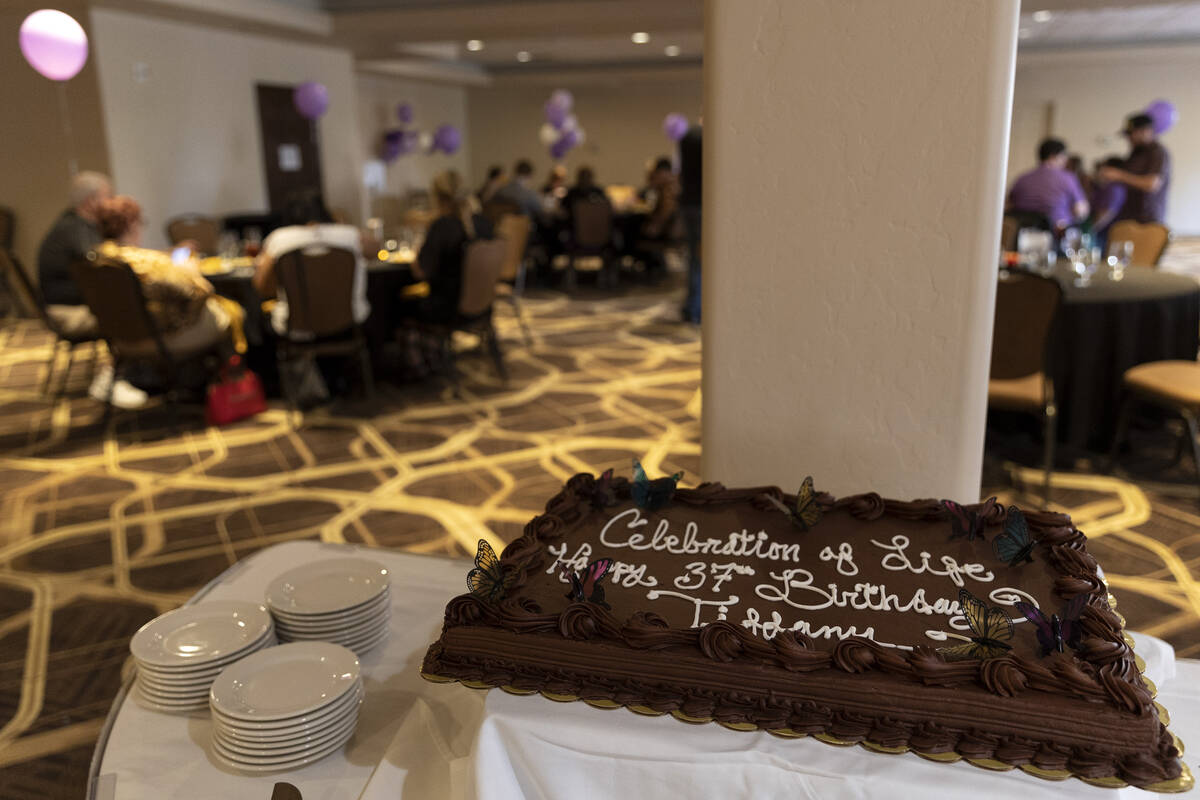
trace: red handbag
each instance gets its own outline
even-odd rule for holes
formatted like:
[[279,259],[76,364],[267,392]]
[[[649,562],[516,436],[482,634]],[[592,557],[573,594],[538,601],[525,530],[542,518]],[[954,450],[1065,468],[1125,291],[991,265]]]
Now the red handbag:
[[265,395],[259,377],[250,370],[242,366],[240,357],[235,355],[221,368],[217,381],[208,385],[205,417],[208,425],[225,425],[254,415],[266,409]]

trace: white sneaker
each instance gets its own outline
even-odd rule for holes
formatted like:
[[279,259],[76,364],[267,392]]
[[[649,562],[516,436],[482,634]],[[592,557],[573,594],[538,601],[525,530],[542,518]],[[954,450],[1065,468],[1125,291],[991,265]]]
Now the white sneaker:
[[111,384],[111,402],[113,406],[123,409],[135,409],[144,406],[148,398],[147,393],[123,379],[114,380],[114,372],[111,366],[106,365],[99,369],[89,389],[89,396],[93,399],[102,403],[109,399],[110,386]]

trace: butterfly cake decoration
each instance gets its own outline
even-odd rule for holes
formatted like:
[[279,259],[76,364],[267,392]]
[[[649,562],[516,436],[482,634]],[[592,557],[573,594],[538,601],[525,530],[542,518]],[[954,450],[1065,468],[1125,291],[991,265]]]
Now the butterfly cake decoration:
[[650,480],[640,462],[636,457],[633,461],[633,474],[634,478],[631,488],[631,494],[637,507],[649,511],[658,510],[665,507],[673,498],[678,481],[682,478],[684,473],[680,471],[672,475]]
[[570,582],[571,587],[565,596],[573,601],[594,603],[608,609],[612,608],[605,600],[604,588],[601,582],[613,565],[614,561],[610,558],[601,558],[592,562],[579,574],[567,567],[562,570],[561,575]]
[[1048,618],[1042,610],[1026,602],[1017,602],[1015,606],[1029,622],[1035,626],[1036,633],[1043,658],[1053,652],[1064,653],[1066,647],[1078,649],[1082,636],[1080,617],[1087,600],[1087,594],[1079,594],[1066,604],[1061,617],[1057,614],[1053,614]]
[[978,510],[974,511],[966,508],[951,500],[942,500],[940,504],[950,517],[952,532],[950,536],[951,540],[965,537],[968,542],[984,538],[984,529],[986,525],[986,518],[996,505],[997,498],[993,496],[987,499]]
[[822,513],[816,499],[812,476],[807,476],[797,492],[794,505],[789,506],[769,494],[765,496],[768,501],[789,517],[794,525],[805,531],[812,529],[819,521]]
[[959,596],[960,610],[968,624],[972,635],[968,637],[953,635],[966,640],[961,644],[937,648],[948,660],[976,659],[986,660],[1003,656],[1011,650],[1014,628],[1012,619],[1002,608],[988,605],[964,589],[960,589]]
[[1009,506],[1004,531],[993,540],[993,549],[998,559],[1007,563],[1009,567],[1015,567],[1023,563],[1033,563],[1032,553],[1037,541],[1030,536],[1027,520],[1022,512],[1015,506]]
[[483,600],[492,603],[500,598],[513,582],[515,576],[510,571],[507,575],[501,567],[499,558],[486,540],[480,538],[478,542],[475,566],[467,575],[467,585],[471,593]]

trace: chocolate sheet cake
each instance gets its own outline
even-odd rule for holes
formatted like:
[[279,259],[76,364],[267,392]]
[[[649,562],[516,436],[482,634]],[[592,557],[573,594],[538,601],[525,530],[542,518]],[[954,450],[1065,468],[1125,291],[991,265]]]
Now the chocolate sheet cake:
[[936,500],[894,501],[869,493],[838,499],[803,488],[798,498],[771,487],[728,489],[712,482],[691,490],[648,492],[645,483],[584,474],[573,477],[494,564],[481,562],[470,578],[471,591],[448,602],[442,635],[429,649],[422,668],[426,678],[628,709],[792,737],[811,736],[836,744],[858,743],[869,749],[1027,772],[1048,779],[1078,778],[1097,785],[1183,791],[1193,783],[1125,627],[1083,535],[1065,515],[984,504],[962,508]]

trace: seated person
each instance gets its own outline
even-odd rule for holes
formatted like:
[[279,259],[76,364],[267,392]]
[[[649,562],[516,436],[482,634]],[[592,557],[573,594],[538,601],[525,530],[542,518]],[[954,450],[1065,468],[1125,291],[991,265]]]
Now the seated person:
[[542,199],[538,192],[532,187],[533,175],[533,166],[528,160],[522,159],[515,165],[513,179],[497,190],[493,196],[494,200],[506,201],[512,204],[523,214],[531,218],[536,226],[543,218],[543,210]]
[[645,264],[647,273],[651,278],[662,277],[666,266],[663,256],[663,247],[672,238],[672,229],[678,217],[679,184],[668,158],[659,158],[649,176],[645,197],[651,205],[649,214],[637,215],[638,229],[635,234],[635,243],[632,256]]
[[79,260],[103,241],[98,222],[98,212],[100,204],[112,197],[111,183],[107,177],[97,172],[81,172],[72,179],[69,189],[70,207],[60,215],[41,243],[38,253],[39,285],[50,317],[66,335],[91,335],[96,333],[96,323],[70,273],[70,265]]
[[1087,200],[1077,178],[1066,169],[1067,159],[1066,146],[1061,140],[1049,138],[1041,143],[1038,150],[1039,166],[1019,176],[1011,188],[1006,205],[1006,212],[1025,212],[1043,215],[1058,236],[1078,220],[1086,218],[1089,208]]
[[588,166],[582,166],[577,170],[576,183],[566,193],[562,205],[568,221],[568,231],[574,232],[574,206],[580,202],[602,202],[611,208],[611,204],[603,188],[596,183],[593,169]]
[[1114,156],[1106,159],[1097,165],[1096,173],[1093,179],[1093,186],[1091,226],[1094,235],[1099,238],[1099,244],[1103,245],[1108,229],[1116,219],[1125,204],[1127,193],[1125,185],[1118,181],[1104,178],[1105,167],[1120,169],[1124,167],[1124,159]]
[[493,165],[489,169],[484,183],[476,193],[477,199],[481,205],[486,205],[506,182],[502,167],[498,165]]
[[[349,250],[354,253],[356,261],[352,291],[352,312],[355,322],[362,324],[369,317],[371,309],[367,297],[366,265],[363,255],[363,236],[355,226],[344,224],[334,224],[320,202],[292,203],[286,215],[291,224],[274,230],[262,243],[262,249],[257,261],[253,285],[264,298],[278,298],[271,312],[271,325],[276,334],[284,337],[288,329],[288,307],[286,295],[278,284],[274,264],[283,254],[294,250],[323,245]],[[293,340],[311,339],[311,333],[292,329],[291,335]]]
[[105,241],[96,248],[100,254],[121,260],[130,266],[141,282],[148,309],[162,335],[168,352],[182,356],[196,354],[238,340],[238,350],[245,350],[245,342],[240,332],[245,311],[233,301],[215,295],[211,284],[202,277],[194,260],[177,265],[168,253],[140,247],[142,228],[141,207],[129,196],[117,196],[102,202],[98,212],[99,229]]
[[476,212],[467,194],[461,178],[456,171],[448,170],[436,176],[431,187],[431,200],[437,216],[431,224],[417,258],[417,265],[422,275],[430,283],[430,292],[423,314],[427,321],[440,324],[451,324],[456,320],[463,281],[463,264],[466,245],[472,240],[494,238],[492,224],[483,216]]

